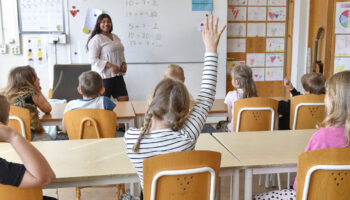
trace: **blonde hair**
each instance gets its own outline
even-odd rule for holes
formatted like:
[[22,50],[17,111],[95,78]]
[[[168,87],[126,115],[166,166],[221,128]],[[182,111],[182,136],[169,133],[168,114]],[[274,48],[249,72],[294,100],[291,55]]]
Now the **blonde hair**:
[[350,71],[343,71],[345,72],[340,72],[334,75],[328,80],[326,82],[326,94],[331,102],[331,106],[330,110],[326,110],[328,114],[320,125],[319,127],[341,126],[345,126],[345,134],[347,141],[347,146],[349,146],[350,136]]
[[251,68],[246,65],[238,65],[231,70],[231,76],[232,80],[237,81],[238,81],[240,88],[244,89],[243,90],[243,98],[257,97],[258,95],[256,86],[252,76],[252,72]]
[[11,103],[13,99],[18,93],[27,89],[31,89],[36,90],[38,89],[34,86],[34,84],[37,78],[37,75],[33,67],[27,66],[20,66],[15,68],[14,68],[9,72],[7,85],[2,92],[3,92],[4,96],[5,94]]
[[168,65],[164,72],[164,78],[171,78],[179,80],[183,82],[185,81],[184,71],[183,70],[181,66],[175,64],[172,64]]
[[151,126],[151,119],[153,118],[166,121],[172,130],[176,131],[182,128],[184,123],[187,118],[189,112],[189,108],[190,100],[189,94],[184,84],[178,80],[172,79],[165,79],[158,83],[153,92],[151,102],[145,114],[144,125],[136,142],[133,147],[133,152],[138,152],[141,140],[144,135],[149,133],[149,130]]

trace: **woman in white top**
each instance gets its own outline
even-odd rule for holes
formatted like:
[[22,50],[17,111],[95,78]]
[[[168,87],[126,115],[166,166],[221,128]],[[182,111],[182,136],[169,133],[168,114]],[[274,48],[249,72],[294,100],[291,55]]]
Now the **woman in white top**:
[[126,86],[122,75],[126,73],[127,67],[124,55],[124,48],[118,36],[112,33],[113,27],[111,19],[108,14],[101,14],[97,19],[96,24],[89,38],[87,43],[87,47],[89,54],[92,70],[97,72],[102,77],[105,90],[104,96],[108,97],[112,96],[120,101],[128,101],[128,95]]

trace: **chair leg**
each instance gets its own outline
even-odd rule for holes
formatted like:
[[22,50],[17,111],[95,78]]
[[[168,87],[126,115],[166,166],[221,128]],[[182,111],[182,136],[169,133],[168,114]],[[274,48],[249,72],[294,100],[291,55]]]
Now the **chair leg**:
[[276,174],[271,174],[272,187],[276,187]]
[[75,188],[76,192],[76,200],[80,200],[81,196],[81,192],[79,187],[77,187]]
[[265,177],[265,188],[269,188],[269,174],[266,174]]
[[262,175],[260,173],[258,176],[258,185],[261,186],[262,184]]
[[280,177],[280,173],[277,173],[277,177],[278,185],[279,190],[281,190],[281,184]]
[[287,189],[290,189],[290,174],[288,171],[287,176]]

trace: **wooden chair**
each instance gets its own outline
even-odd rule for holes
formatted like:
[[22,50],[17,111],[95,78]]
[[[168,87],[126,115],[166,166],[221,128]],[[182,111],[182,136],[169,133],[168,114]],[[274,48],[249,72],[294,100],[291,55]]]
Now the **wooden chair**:
[[291,99],[290,114],[290,126],[292,130],[301,129],[315,129],[317,124],[318,123],[322,122],[325,117],[325,106],[324,101],[325,95],[306,94],[308,95],[300,95],[296,96]]
[[247,98],[235,101],[234,104],[234,129],[236,132],[251,131],[260,131],[273,130],[274,128],[276,118],[277,114],[278,105],[278,101],[269,98],[261,97],[256,97],[252,98]]
[[348,200],[350,196],[350,148],[334,148],[330,149],[325,149],[301,153],[298,158],[297,181],[297,200],[334,200]]
[[145,159],[143,163],[144,196],[144,200],[167,199],[179,200],[186,199],[214,200],[220,169],[221,155],[219,152],[205,151],[186,151],[182,152],[178,152],[166,154]]
[[31,141],[31,134],[30,121],[31,119],[29,110],[25,108],[14,106],[10,106],[10,113],[8,126],[9,126],[14,129],[29,141]]
[[12,186],[4,185],[0,185],[0,199],[5,200],[42,200],[43,198],[43,196],[41,188],[20,188]]
[[[116,114],[112,111],[100,109],[78,109],[76,110],[69,111],[64,114],[64,120],[68,135],[69,139],[83,139],[106,138],[112,138],[116,137],[116,129],[117,119]],[[120,199],[121,194],[125,193],[125,186],[122,184],[116,184],[117,193],[116,191],[117,196],[116,200]],[[81,194],[80,190],[87,187],[76,187],[76,199],[80,200]]]
[[[255,97],[251,98],[247,98],[235,101],[234,104],[234,128],[235,132],[256,131],[269,131],[267,130],[273,131],[275,126],[275,122],[277,117],[278,101],[270,98],[262,97]],[[265,179],[265,187],[268,188],[269,186],[269,174],[266,174]],[[278,186],[281,190],[280,178],[279,174],[277,174]],[[272,177],[273,185],[275,185],[275,180],[274,175],[270,177]],[[259,185],[261,185],[261,175],[259,175]]]

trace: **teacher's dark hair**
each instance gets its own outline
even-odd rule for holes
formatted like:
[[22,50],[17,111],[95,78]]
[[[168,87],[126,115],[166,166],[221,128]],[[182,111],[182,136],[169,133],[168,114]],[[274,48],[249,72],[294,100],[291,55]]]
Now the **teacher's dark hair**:
[[102,21],[104,18],[108,18],[111,22],[112,23],[111,28],[109,32],[111,33],[113,30],[113,24],[111,18],[108,14],[102,13],[104,14],[99,15],[96,21],[95,27],[94,28],[92,32],[91,33],[90,38],[89,36],[86,46],[87,51],[88,49],[88,44],[91,39],[97,34],[101,33],[100,25]]

